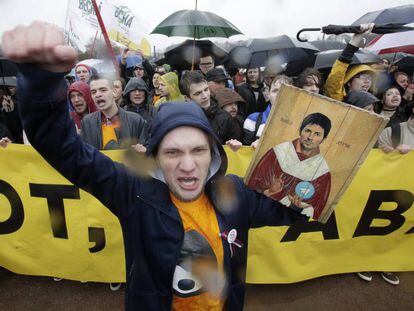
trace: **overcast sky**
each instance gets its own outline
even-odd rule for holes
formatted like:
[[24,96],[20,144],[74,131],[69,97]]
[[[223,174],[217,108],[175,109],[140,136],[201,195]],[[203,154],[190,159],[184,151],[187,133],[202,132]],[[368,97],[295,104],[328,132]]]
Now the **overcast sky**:
[[[350,24],[365,13],[399,5],[412,4],[414,0],[281,0],[198,0],[198,10],[213,12],[227,19],[240,29],[246,37],[240,36],[235,36],[231,39],[237,39],[274,36],[286,34],[294,37],[299,29],[307,27],[319,27],[329,24]],[[41,20],[50,22],[64,27],[66,15],[67,0],[0,0],[0,35],[6,30],[12,28],[18,24],[28,24],[33,20]],[[143,22],[148,28],[148,33],[167,16],[175,11],[183,9],[194,9],[195,0],[112,0],[112,2],[127,5]],[[186,38],[173,38],[160,35],[148,35],[149,41],[159,49],[163,48]]]

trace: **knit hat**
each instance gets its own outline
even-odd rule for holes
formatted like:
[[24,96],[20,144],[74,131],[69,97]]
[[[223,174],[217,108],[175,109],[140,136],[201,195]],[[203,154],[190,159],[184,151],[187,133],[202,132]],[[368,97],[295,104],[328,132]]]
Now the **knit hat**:
[[191,100],[190,102],[168,102],[160,106],[157,114],[153,120],[150,129],[150,136],[146,154],[155,156],[159,145],[164,137],[172,130],[181,126],[188,126],[200,129],[210,137],[212,137],[215,143],[212,147],[212,162],[209,174],[210,177],[218,172],[221,174],[225,174],[227,167],[227,158],[220,141],[210,124],[204,112],[200,106]]
[[347,96],[345,100],[345,102],[354,106],[361,108],[365,108],[365,107],[380,101],[379,99],[370,93],[365,91],[350,91]]

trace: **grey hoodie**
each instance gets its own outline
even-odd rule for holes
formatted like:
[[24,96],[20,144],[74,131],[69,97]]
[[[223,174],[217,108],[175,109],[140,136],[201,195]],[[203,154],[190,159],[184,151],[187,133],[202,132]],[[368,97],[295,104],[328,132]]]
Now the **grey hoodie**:
[[[135,78],[131,78],[127,84],[123,93],[124,101],[127,105],[123,108],[128,111],[137,113],[141,115],[146,121],[150,125],[157,112],[156,108],[152,106],[151,101],[148,95],[149,94],[147,85],[143,79],[138,77],[133,77]],[[140,105],[135,105],[131,103],[129,95],[133,90],[141,90],[145,92],[145,98],[144,102]]]

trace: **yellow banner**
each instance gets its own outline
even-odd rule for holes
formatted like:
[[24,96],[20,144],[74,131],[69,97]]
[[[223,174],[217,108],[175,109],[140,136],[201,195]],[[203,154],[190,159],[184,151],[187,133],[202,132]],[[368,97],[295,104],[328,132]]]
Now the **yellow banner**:
[[[414,176],[412,166],[414,162],[414,151],[402,156],[395,153],[386,155],[377,150],[373,150],[361,168],[351,186],[337,207],[334,216],[324,225],[314,221],[305,224],[288,227],[266,227],[250,231],[247,279],[248,283],[291,283],[324,275],[360,271],[407,271],[414,270],[412,255],[414,228],[414,212],[412,206],[414,199]],[[16,273],[55,276],[67,279],[109,282],[124,281],[125,272],[122,236],[118,219],[92,196],[72,185],[54,170],[30,147],[11,144],[8,148],[0,150],[0,265]],[[229,172],[243,176],[248,166],[252,152],[251,148],[245,147],[235,153],[227,150],[229,158]],[[121,152],[114,151],[106,153],[116,160],[121,159]]]

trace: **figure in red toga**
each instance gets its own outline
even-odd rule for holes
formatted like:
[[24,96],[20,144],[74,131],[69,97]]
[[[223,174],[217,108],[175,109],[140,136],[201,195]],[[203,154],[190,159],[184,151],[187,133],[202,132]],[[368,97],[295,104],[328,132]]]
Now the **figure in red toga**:
[[328,165],[324,158],[320,153],[319,146],[329,134],[331,127],[331,122],[329,118],[320,113],[312,113],[305,117],[300,127],[300,137],[290,142],[285,142],[275,146],[264,155],[254,170],[248,182],[249,187],[257,190],[287,206],[295,208],[301,209],[303,214],[316,219],[320,216],[326,204],[330,192],[331,184],[331,176]]

